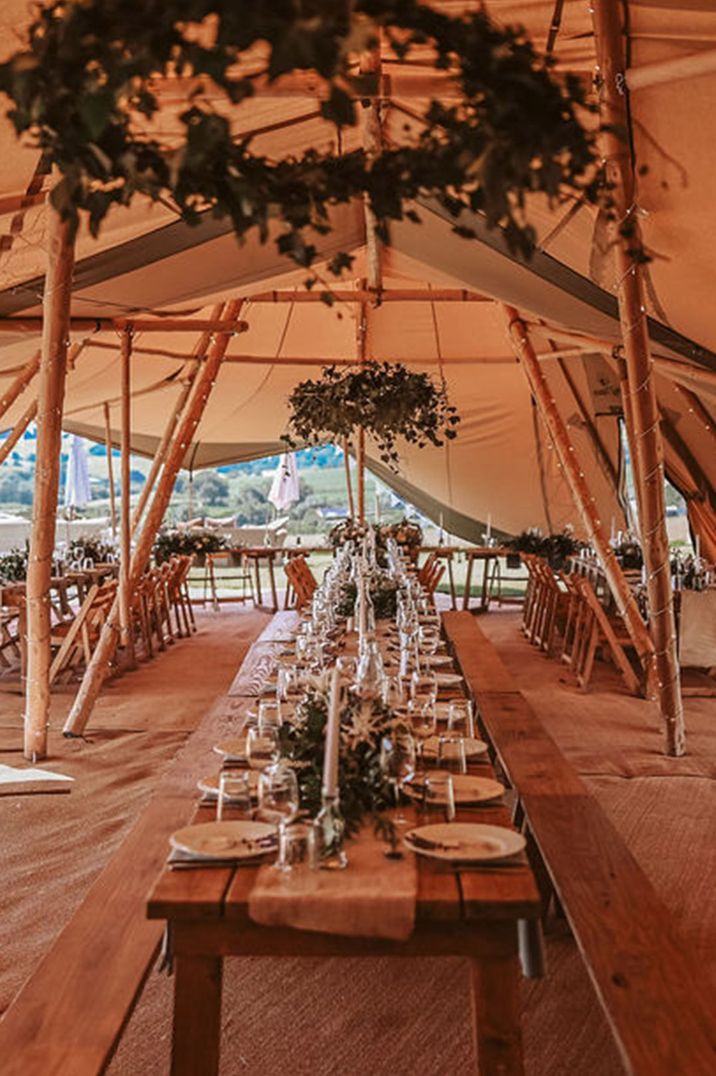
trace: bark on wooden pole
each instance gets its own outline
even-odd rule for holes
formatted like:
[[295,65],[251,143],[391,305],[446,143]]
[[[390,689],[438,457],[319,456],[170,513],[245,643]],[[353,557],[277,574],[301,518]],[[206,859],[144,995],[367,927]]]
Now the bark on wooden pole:
[[112,536],[116,540],[117,532],[117,524],[116,501],[113,470],[113,448],[111,432],[110,407],[108,402],[105,402],[103,406],[104,413],[106,454],[108,478],[110,513]]
[[41,351],[37,351],[35,355],[29,361],[24,368],[20,371],[11,385],[0,398],[0,418],[2,418],[22,392],[26,389],[39,370],[41,359]]
[[350,470],[350,458],[349,441],[347,437],[343,439],[343,449],[345,473],[349,513],[349,517],[353,520],[355,513],[355,509],[353,493],[353,489]]
[[551,439],[559,456],[569,487],[590,538],[602,562],[609,585],[632,642],[645,669],[651,661],[653,650],[651,639],[638,609],[636,600],[627,583],[609,541],[563,420],[549,389],[545,376],[530,340],[524,323],[515,308],[503,306],[511,340],[528,380],[533,395],[539,407]]
[[9,436],[0,445],[0,465],[6,460],[18,442],[22,437],[30,423],[35,420],[37,413],[38,405],[36,399],[29,406],[20,418],[16,422]]
[[32,525],[26,591],[27,626],[27,672],[24,741],[24,754],[27,759],[40,759],[46,756],[50,698],[49,672],[51,663],[49,591],[52,571],[59,483],[62,415],[67,364],[69,320],[76,226],[73,220],[63,218],[48,201],[48,263],[43,296],[43,327],[38,394],[36,458]]
[[[132,556],[130,571],[130,586],[133,591],[147,564],[155,537],[168,506],[177,476],[200,421],[212,390],[231,337],[231,332],[222,332],[213,342],[195,383],[190,402],[178,426],[168,452],[164,467]],[[63,730],[66,736],[79,735],[85,727],[113,658],[118,641],[119,623],[118,601],[115,600]],[[238,319],[242,303],[237,301],[227,304],[226,320]]]
[[[132,535],[137,530],[147,503],[164,461],[178,422],[188,401],[199,367],[199,363],[205,356],[213,334],[204,331],[199,339],[192,356],[186,358],[193,360],[188,374],[182,385],[180,393],[170,415],[161,440],[153,459],[151,467],[141,491],[132,519]],[[218,303],[211,312],[211,320],[221,319],[224,309],[224,303]]]
[[134,665],[134,650],[131,620],[130,564],[131,550],[131,369],[132,333],[130,329],[124,329],[121,335],[121,456],[120,549],[119,584],[118,593],[119,599],[121,634],[121,644],[125,648],[127,663],[130,667]]
[[685,730],[678,661],[668,538],[666,527],[663,449],[648,330],[642,269],[636,253],[642,245],[635,195],[635,179],[630,145],[626,137],[629,126],[625,55],[620,7],[611,0],[593,0],[592,9],[598,67],[602,148],[615,219],[611,226],[618,288],[618,301],[636,451],[635,465],[640,475],[637,490],[650,613],[649,626],[655,649],[654,666],[657,696],[665,729],[666,753],[675,757],[685,753]]

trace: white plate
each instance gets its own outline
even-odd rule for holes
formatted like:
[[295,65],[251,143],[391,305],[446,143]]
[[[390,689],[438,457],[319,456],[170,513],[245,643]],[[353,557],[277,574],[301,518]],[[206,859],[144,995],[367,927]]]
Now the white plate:
[[[215,774],[200,779],[197,783],[197,786],[208,799],[218,799],[219,781],[220,774]],[[250,792],[253,798],[257,796],[258,788],[258,780],[259,774],[257,770],[249,770],[247,771],[234,771],[248,773],[249,777]]]
[[[468,805],[491,801],[500,798],[505,790],[501,783],[493,779],[470,775],[453,774],[452,779],[456,805]],[[418,801],[422,801],[423,793],[422,780],[418,779],[414,786],[409,782],[404,783],[403,788],[407,795]],[[447,800],[443,797],[430,800],[431,803],[438,805],[444,804]]]
[[[464,739],[466,759],[475,758],[488,752],[488,744],[481,740],[469,739]],[[430,737],[425,742],[423,750],[424,757],[430,759],[436,759],[438,756],[438,744],[439,742],[437,737]],[[450,758],[457,757],[457,747],[453,749],[452,744],[448,741],[449,750],[444,753],[444,757]]]
[[213,747],[213,751],[217,754],[228,760],[235,761],[246,761],[246,737],[242,737],[238,739],[223,741]]
[[420,661],[430,667],[437,668],[442,667],[451,666],[453,660],[449,655],[437,653],[433,655],[420,654]]
[[277,843],[277,838],[268,847],[258,843],[276,836],[276,827],[267,823],[247,821],[214,821],[184,828],[170,836],[170,843],[173,848],[199,859],[234,859],[239,860],[255,858],[273,850]]
[[457,673],[443,672],[436,672],[435,675],[438,687],[453,687],[462,683],[463,679],[461,675]]
[[[510,857],[522,851],[526,844],[525,838],[520,834],[506,827],[474,823],[444,823],[417,827],[404,835],[404,843],[417,854],[432,858],[453,862],[478,862],[498,860]],[[410,839],[413,834],[426,840],[444,843],[447,847],[426,848],[417,847]]]

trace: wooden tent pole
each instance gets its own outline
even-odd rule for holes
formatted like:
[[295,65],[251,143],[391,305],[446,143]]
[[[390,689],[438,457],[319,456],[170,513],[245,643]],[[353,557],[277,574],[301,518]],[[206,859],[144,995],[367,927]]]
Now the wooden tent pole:
[[635,521],[637,533],[641,537],[640,507],[643,503],[643,493],[639,488],[641,477],[641,470],[636,466],[637,449],[634,431],[634,420],[632,410],[632,402],[629,389],[626,364],[622,356],[615,356],[619,379],[625,430],[628,444],[632,475],[637,505],[637,509]]
[[626,67],[620,6],[609,0],[594,0],[591,6],[599,71],[602,152],[606,162],[606,175],[616,219],[611,224],[618,289],[618,300],[636,450],[635,466],[640,474],[637,490],[650,612],[650,631],[654,642],[656,690],[665,730],[666,753],[676,757],[685,753],[685,731],[676,643],[676,632],[665,509],[664,460],[656,392],[653,378],[642,268],[635,251],[640,250],[641,238],[635,195],[635,181],[630,146],[624,133],[630,131],[627,92],[625,83]]
[[653,654],[653,645],[632,592],[627,584],[603,526],[564,422],[551,395],[545,376],[532,346],[526,327],[519,314],[514,308],[503,304],[509,334],[517,356],[525,372],[533,395],[539,407],[551,439],[558,453],[570,489],[585,526],[602,562],[609,585],[640,660],[646,670]]
[[[132,535],[137,530],[147,503],[165,459],[174,431],[188,401],[198,370],[200,361],[204,358],[211,342],[212,334],[205,331],[200,337],[192,355],[186,358],[192,363],[190,372],[184,381],[179,395],[170,415],[161,440],[153,459],[152,464],[139,497],[132,519]],[[212,321],[221,319],[224,309],[224,303],[218,303],[211,312]]]
[[112,455],[113,449],[111,433],[110,408],[109,404],[106,400],[103,406],[105,425],[105,436],[107,467],[109,488],[109,494],[111,525],[113,539],[116,539],[117,531],[117,523],[116,502],[113,471],[113,460]]
[[[177,428],[150,506],[136,544],[130,567],[130,589],[134,590],[150,557],[152,546],[170,500],[176,478],[206,407],[232,334],[224,331],[215,338],[197,377],[190,402]],[[116,649],[119,624],[118,602],[115,600],[63,730],[66,736],[81,734],[89,718]],[[240,301],[227,304],[226,320],[238,319],[242,305]]]
[[37,414],[38,404],[35,399],[29,406],[20,418],[16,422],[8,438],[0,444],[0,465],[6,460],[18,442],[22,437],[30,423],[34,420]]
[[121,476],[120,531],[119,600],[121,635],[121,644],[126,650],[127,665],[131,667],[135,665],[132,625],[131,620],[130,562],[131,552],[131,526],[130,519],[131,497],[131,369],[132,329],[124,329],[121,334]]
[[37,373],[40,367],[41,357],[41,351],[37,351],[35,354],[18,374],[13,382],[6,392],[0,398],[0,418],[2,418],[18,397],[27,387]]
[[355,509],[351,476],[350,471],[350,462],[349,441],[347,437],[343,438],[343,449],[345,473],[349,513],[350,519],[354,518]]
[[47,730],[50,708],[49,674],[51,661],[50,631],[51,625],[49,595],[55,539],[56,516],[59,486],[62,415],[67,365],[68,333],[76,226],[75,220],[62,217],[48,200],[48,262],[43,295],[43,329],[38,389],[36,461],[33,502],[33,515],[26,589],[27,629],[27,673],[24,742],[24,756],[32,760],[44,758],[47,750]]

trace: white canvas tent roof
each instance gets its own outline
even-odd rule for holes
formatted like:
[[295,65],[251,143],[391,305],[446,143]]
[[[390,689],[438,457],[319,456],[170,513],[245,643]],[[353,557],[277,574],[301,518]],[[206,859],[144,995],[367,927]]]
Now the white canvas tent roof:
[[[529,318],[537,353],[569,352],[541,361],[604,520],[624,521],[618,492],[621,466],[615,365],[610,351],[621,339],[609,252],[603,249],[603,222],[592,207],[567,204],[551,209],[542,199],[531,199],[529,215],[539,234],[538,248],[528,264],[511,255],[501,236],[474,218],[477,241],[456,237],[444,212],[433,203],[418,206],[423,223],[394,225],[384,256],[384,287],[469,289],[487,302],[388,302],[368,308],[368,357],[408,361],[444,377],[463,418],[457,440],[442,450],[405,451],[397,480],[371,461],[381,475],[428,512],[444,511],[446,526],[473,539],[490,512],[494,526],[511,533],[532,525],[554,528],[580,522],[512,348],[497,299],[511,303]],[[215,302],[242,295],[249,330],[232,340],[217,386],[184,462],[195,469],[278,452],[286,425],[286,399],[293,385],[326,361],[355,359],[357,304],[265,303],[251,298],[272,289],[301,289],[305,274],[254,237],[238,247],[227,223],[208,217],[190,229],[168,207],[137,202],[129,209],[112,211],[97,241],[84,232],[79,236],[72,314],[84,318],[177,311],[206,318]],[[704,128],[711,121],[706,102],[716,100],[716,72],[634,90],[632,104],[637,160],[649,167],[639,178],[638,199],[647,245],[656,253],[650,265],[649,313],[659,397],[669,432],[666,444],[668,473],[686,493],[716,487],[713,418],[716,413],[716,326],[710,316],[710,273],[716,217],[711,204],[713,141]],[[39,314],[45,261],[45,208],[39,198],[52,182],[33,152],[18,146],[7,120],[1,120],[0,137],[0,317]],[[132,447],[137,452],[154,453],[180,389],[194,342],[184,334],[136,334],[132,381]],[[652,0],[630,4],[630,65],[637,67],[716,46],[716,14],[708,3]],[[65,427],[99,440],[104,438],[103,404],[108,401],[118,430],[119,369],[117,333],[84,331],[72,337],[83,346],[68,380]],[[336,147],[336,131],[318,117],[313,96],[263,96],[231,112],[236,131],[257,131],[256,147],[277,156],[312,146]],[[588,74],[595,63],[588,6],[567,0],[555,50],[558,67]],[[337,207],[330,235],[316,242],[324,259],[343,249],[357,258],[341,288],[355,287],[365,275],[365,229],[362,205]],[[493,0],[488,6],[498,18],[525,23],[539,46],[546,41],[555,4]],[[0,388],[40,346],[37,332],[4,333],[0,337]],[[397,139],[421,103],[397,90],[386,113],[387,135]],[[10,3],[0,13],[7,28],[21,24],[25,6]],[[10,428],[28,404],[21,396],[2,423]],[[174,101],[167,91],[164,134],[171,138]],[[703,409],[695,410],[680,385],[697,392]],[[354,145],[359,132],[345,131],[343,147]],[[420,68],[400,70],[403,86]]]

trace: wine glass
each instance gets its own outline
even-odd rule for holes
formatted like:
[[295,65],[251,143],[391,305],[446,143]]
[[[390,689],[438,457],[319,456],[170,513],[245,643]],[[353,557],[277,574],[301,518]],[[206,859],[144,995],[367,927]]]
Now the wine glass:
[[393,820],[396,825],[405,825],[408,821],[401,810],[401,794],[404,781],[414,775],[416,767],[416,746],[414,737],[406,728],[394,729],[381,739],[380,764],[382,772],[392,787],[396,803],[397,813]]
[[420,626],[418,634],[421,652],[430,656],[436,655],[440,642],[440,632],[432,625],[424,624]]
[[257,725],[248,729],[246,741],[246,754],[250,768],[255,769],[263,769],[278,762],[280,755],[280,747],[278,730],[273,728],[259,729]]
[[414,698],[409,700],[407,709],[412,731],[418,742],[419,754],[422,762],[425,743],[436,734],[437,724],[437,717],[435,705],[430,699]]

